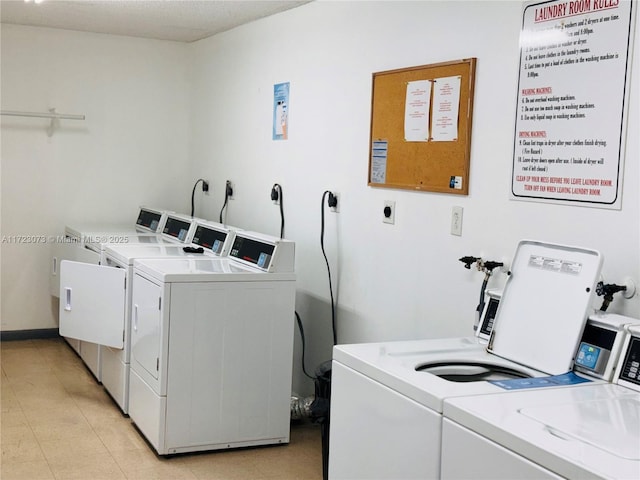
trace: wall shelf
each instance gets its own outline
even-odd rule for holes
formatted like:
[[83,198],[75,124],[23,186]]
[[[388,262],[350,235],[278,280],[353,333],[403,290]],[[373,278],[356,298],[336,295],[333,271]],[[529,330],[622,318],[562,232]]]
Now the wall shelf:
[[57,113],[53,107],[47,112],[42,113],[38,112],[33,112],[11,111],[4,110],[0,111],[0,115],[5,116],[12,116],[50,119],[50,124],[47,130],[47,134],[50,138],[58,126],[59,128],[59,120],[63,119],[66,120],[85,120],[85,115],[67,114]]

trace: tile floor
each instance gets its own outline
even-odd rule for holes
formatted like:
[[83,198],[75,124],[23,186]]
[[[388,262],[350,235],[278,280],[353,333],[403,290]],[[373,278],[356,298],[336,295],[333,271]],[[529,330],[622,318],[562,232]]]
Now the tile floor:
[[165,479],[244,479],[251,480],[274,479],[285,480],[322,479],[321,434],[318,424],[304,422],[292,425],[290,445],[181,455],[166,458],[157,456],[141,435],[92,376],[72,349],[61,339],[1,342],[0,346],[1,366],[1,450],[0,478],[4,480],[73,479],[91,480],[112,479],[160,480]]

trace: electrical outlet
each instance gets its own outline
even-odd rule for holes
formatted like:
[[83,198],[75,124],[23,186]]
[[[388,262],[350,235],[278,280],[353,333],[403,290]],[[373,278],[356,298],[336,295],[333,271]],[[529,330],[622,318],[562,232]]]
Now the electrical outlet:
[[[330,207],[330,210],[335,213],[339,213],[340,205],[340,197],[339,193],[335,192],[330,192],[330,193],[327,200]],[[334,206],[332,206],[332,202],[331,197],[332,195],[335,202]]]
[[462,235],[463,208],[459,206],[452,207],[451,220],[451,229],[450,233],[453,235],[460,236]]
[[383,216],[382,220],[384,223],[393,224],[395,223],[395,201],[385,200],[383,210]]
[[225,187],[226,190],[225,195],[229,198],[227,199],[231,200],[235,199],[235,188],[232,182],[228,180],[227,179]]
[[278,184],[274,184],[271,191],[270,196],[271,199],[274,205],[279,206],[281,202],[281,188]]
[[202,191],[203,191],[205,195],[209,195],[209,182],[205,180],[203,180],[202,187]]

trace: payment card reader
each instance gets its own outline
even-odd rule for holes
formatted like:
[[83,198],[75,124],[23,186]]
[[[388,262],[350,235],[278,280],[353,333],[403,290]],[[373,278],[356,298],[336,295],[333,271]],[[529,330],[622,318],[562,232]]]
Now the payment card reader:
[[616,365],[620,356],[625,337],[625,327],[629,325],[640,324],[640,320],[620,315],[597,312],[589,316],[576,352],[574,363],[574,370],[608,381],[612,381],[615,373]]

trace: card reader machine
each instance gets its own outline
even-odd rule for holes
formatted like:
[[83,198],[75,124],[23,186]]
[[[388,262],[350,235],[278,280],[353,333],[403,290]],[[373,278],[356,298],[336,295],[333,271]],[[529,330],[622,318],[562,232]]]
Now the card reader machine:
[[600,312],[596,312],[589,317],[585,326],[576,354],[574,362],[574,370],[608,381],[612,381],[616,372],[616,366],[625,341],[625,327],[633,325],[640,325],[640,320],[625,316]]

